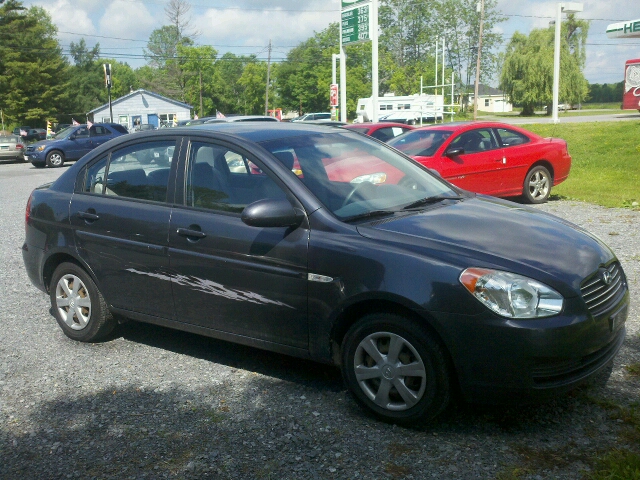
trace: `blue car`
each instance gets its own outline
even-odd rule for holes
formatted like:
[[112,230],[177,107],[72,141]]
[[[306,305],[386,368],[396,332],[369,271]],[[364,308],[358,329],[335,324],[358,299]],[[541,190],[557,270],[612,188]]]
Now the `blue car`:
[[60,167],[68,160],[77,160],[93,149],[113,138],[128,133],[127,129],[119,124],[107,123],[92,124],[90,128],[86,125],[79,125],[71,126],[59,132],[50,139],[41,141],[28,146],[25,153],[25,160],[30,161],[35,167],[40,168],[45,166],[54,167]]

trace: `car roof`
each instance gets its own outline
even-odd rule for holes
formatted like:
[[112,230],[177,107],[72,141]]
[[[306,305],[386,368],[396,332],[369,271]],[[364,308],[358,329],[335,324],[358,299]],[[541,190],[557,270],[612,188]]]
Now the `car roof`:
[[173,132],[178,133],[176,128],[182,131],[179,133],[188,134],[197,131],[208,132],[206,131],[225,133],[242,137],[246,139],[257,143],[275,139],[299,136],[313,134],[323,134],[344,132],[344,129],[330,129],[325,126],[306,122],[229,122],[227,123],[216,123],[174,128]]
[[383,122],[371,123],[356,123],[344,126],[345,128],[354,129],[370,129],[375,127],[377,129],[381,128],[394,127],[399,127],[411,129],[415,129],[415,127],[410,125],[394,122]]

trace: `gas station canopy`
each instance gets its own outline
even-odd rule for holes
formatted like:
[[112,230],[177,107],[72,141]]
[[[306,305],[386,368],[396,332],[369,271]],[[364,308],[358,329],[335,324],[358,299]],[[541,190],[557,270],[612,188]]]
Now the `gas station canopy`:
[[606,31],[608,38],[640,38],[640,19],[619,23],[609,24]]

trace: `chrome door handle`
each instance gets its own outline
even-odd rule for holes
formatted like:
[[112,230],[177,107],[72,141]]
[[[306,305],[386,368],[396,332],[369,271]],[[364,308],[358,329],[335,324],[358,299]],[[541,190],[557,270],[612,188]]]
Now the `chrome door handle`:
[[201,238],[205,238],[206,234],[202,231],[194,230],[186,228],[178,228],[177,231],[178,235],[186,237],[196,238],[200,239]]

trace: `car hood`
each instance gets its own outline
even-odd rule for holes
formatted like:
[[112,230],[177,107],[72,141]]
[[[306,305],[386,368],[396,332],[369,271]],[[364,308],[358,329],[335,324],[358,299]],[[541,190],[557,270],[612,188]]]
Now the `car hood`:
[[67,139],[48,139],[44,140],[41,140],[30,145],[34,147],[34,149],[38,146],[42,145],[46,145],[45,146],[58,144],[63,142]]
[[557,217],[534,209],[506,201],[484,196],[477,196],[459,201],[446,201],[438,205],[430,206],[417,214],[397,215],[393,218],[358,226],[359,233],[365,237],[403,244],[403,248],[413,249],[416,253],[428,255],[458,266],[462,269],[473,266],[497,268],[528,276],[544,282],[566,296],[577,295],[583,280],[604,264],[615,258],[613,252],[599,239],[581,228]]

